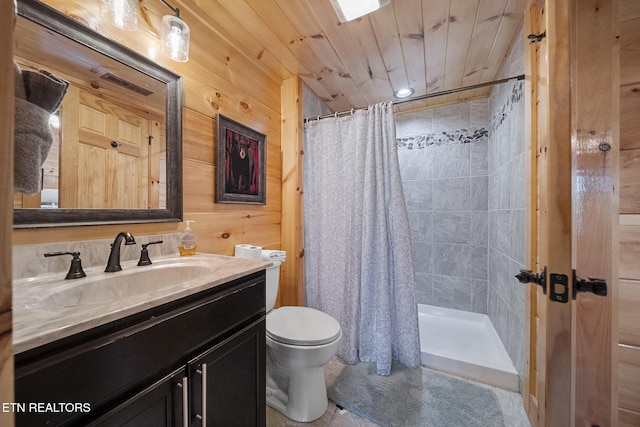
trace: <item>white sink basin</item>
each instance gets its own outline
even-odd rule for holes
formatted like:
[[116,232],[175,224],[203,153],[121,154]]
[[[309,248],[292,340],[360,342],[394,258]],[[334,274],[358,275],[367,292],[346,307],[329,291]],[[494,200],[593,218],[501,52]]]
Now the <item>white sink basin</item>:
[[25,310],[48,310],[82,305],[103,304],[121,300],[130,297],[178,286],[187,282],[213,274],[222,261],[215,258],[202,259],[181,257],[161,260],[151,265],[138,267],[135,262],[122,263],[123,271],[111,273],[105,273],[96,268],[86,269],[87,277],[81,279],[48,281],[43,278],[34,279],[23,284],[25,292],[21,292],[22,287],[20,284],[15,288],[13,309],[18,311]]

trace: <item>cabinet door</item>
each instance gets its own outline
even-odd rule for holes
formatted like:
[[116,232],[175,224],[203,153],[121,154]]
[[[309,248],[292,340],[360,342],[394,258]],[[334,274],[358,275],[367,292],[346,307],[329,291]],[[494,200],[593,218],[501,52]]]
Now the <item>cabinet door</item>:
[[265,380],[265,319],[258,321],[238,332],[190,362],[188,367],[191,389],[191,426],[199,426],[249,427],[254,426],[262,427],[266,425]]
[[96,420],[88,424],[88,426],[141,427],[184,426],[188,425],[185,415],[188,411],[188,385],[184,367],[165,377],[146,389],[136,394]]

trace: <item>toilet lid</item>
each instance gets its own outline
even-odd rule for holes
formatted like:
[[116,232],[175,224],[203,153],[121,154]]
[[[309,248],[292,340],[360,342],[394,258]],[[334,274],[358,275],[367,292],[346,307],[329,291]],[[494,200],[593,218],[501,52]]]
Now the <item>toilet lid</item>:
[[329,315],[318,310],[306,307],[286,306],[273,310],[267,315],[266,322],[266,334],[271,338],[284,344],[299,345],[322,345],[333,341],[339,337],[341,330],[339,322]]

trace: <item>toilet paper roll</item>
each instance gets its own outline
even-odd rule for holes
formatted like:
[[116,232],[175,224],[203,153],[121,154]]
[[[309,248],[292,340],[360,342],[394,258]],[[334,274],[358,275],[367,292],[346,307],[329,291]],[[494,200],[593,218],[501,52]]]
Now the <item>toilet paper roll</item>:
[[247,244],[239,244],[235,246],[235,257],[252,259],[257,260],[261,260],[262,249],[261,247]]
[[269,261],[279,260],[284,262],[286,259],[286,251],[280,250],[262,250],[261,257],[262,260]]

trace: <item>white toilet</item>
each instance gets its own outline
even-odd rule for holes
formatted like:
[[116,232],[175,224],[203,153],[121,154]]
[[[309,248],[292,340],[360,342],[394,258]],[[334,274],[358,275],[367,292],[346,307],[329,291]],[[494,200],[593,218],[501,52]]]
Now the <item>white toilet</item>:
[[319,418],[325,413],[328,404],[323,366],[336,354],[342,334],[340,323],[329,315],[313,308],[288,306],[273,309],[277,295],[279,281],[280,261],[275,261],[273,267],[266,269],[266,375],[266,398],[267,404],[293,420],[301,422],[309,422]]

